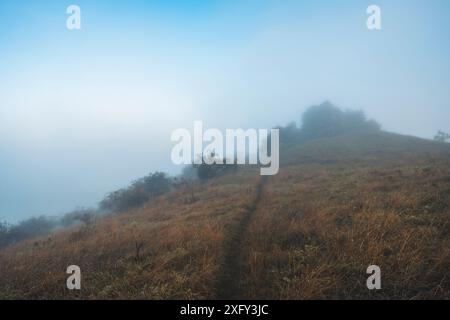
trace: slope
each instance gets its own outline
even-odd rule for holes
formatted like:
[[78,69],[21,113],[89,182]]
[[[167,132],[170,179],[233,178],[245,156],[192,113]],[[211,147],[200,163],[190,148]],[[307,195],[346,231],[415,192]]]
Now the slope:
[[[262,181],[256,168],[241,168],[238,172],[195,186],[195,200],[191,196],[191,189],[176,190],[136,210],[102,219],[91,225],[59,232],[51,236],[23,242],[0,251],[0,298],[62,299],[176,299],[243,298],[307,299],[318,298],[450,298],[450,218],[450,147],[444,144],[387,133],[370,133],[319,139],[302,144],[283,145],[281,152],[282,167],[279,174]],[[371,264],[381,265],[383,277],[383,289],[377,292],[368,291],[365,285],[367,267]],[[80,265],[82,272],[82,291],[66,290],[66,267],[73,264]]]

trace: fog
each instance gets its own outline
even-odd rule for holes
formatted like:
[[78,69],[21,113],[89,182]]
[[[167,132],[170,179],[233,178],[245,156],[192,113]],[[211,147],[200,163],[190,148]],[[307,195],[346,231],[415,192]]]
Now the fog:
[[332,1],[172,1],[129,1],[120,3],[109,1],[75,1],[82,11],[82,30],[68,31],[65,24],[69,2],[21,1],[0,1],[0,219],[15,222],[36,215],[57,215],[80,206],[95,206],[107,192],[125,186],[131,181],[156,170],[176,174],[183,169],[170,163],[171,133],[178,128],[192,129],[194,120],[200,120],[209,128],[268,128],[300,120],[301,113],[309,106],[329,100],[341,108],[363,109],[368,116],[378,121],[385,130],[431,139],[439,129],[450,133],[450,60],[450,26],[448,1],[376,1],[382,12],[382,31],[369,31],[366,26],[368,1],[347,1],[343,4]]

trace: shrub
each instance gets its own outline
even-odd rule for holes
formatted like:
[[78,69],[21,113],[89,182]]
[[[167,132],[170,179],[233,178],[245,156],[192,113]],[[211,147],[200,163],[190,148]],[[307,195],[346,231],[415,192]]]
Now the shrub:
[[189,165],[184,167],[181,174],[180,173],[180,178],[185,179],[192,180],[196,180],[198,177],[197,167],[196,169],[193,165]]
[[35,217],[22,221],[15,225],[11,226],[5,223],[0,223],[0,248],[16,243],[23,240],[39,236],[50,233],[53,230],[58,226],[58,221],[52,218],[44,216],[38,216],[40,217]]
[[0,222],[0,248],[7,246],[9,242],[9,227],[7,223],[5,222]]
[[73,211],[66,214],[60,219],[60,226],[65,228],[68,227],[81,223],[88,225],[92,224],[95,220],[97,213],[94,209],[79,209],[74,211]]
[[[231,164],[227,164],[225,159],[221,159],[221,161],[217,161],[218,159],[213,152],[210,154],[202,157],[202,164],[192,164],[193,168],[196,170],[198,178],[203,181],[211,179],[227,173],[235,171],[237,168],[236,160]],[[215,158],[216,162],[212,163]]]
[[165,174],[160,172],[156,172],[134,182],[127,188],[118,190],[110,193],[100,202],[99,206],[101,210],[116,212],[124,211],[131,208],[140,206],[151,199],[166,193],[171,189],[171,179]]
[[445,141],[450,140],[450,134],[446,133],[442,131],[437,131],[439,132],[435,135],[434,140],[440,142],[447,142]]
[[[285,143],[290,143],[297,142],[299,139],[300,130],[295,122],[291,122],[284,127],[280,126],[276,127],[279,131],[280,142]],[[270,142],[270,138],[268,141]],[[270,151],[270,147],[269,145],[269,149]]]
[[136,181],[132,185],[131,189],[140,189],[151,197],[155,197],[166,193],[170,191],[171,185],[171,180],[167,177],[165,173],[160,172],[156,172]]
[[372,120],[367,120],[363,111],[343,111],[328,102],[326,102],[318,106],[311,107],[305,111],[302,117],[302,121],[301,136],[305,139],[334,136],[354,131],[376,131],[380,130],[380,125],[376,122]]

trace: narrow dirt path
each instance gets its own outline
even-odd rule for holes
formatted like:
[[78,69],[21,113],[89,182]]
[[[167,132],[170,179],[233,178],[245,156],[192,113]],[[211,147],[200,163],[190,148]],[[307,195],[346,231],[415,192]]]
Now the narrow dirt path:
[[267,176],[262,176],[261,179],[256,188],[255,198],[241,218],[235,226],[231,227],[227,234],[225,235],[225,239],[217,279],[215,297],[213,298],[220,300],[228,300],[239,299],[240,295],[239,280],[241,278],[242,272],[239,261],[240,261],[241,257],[243,239],[246,231],[261,199],[263,188],[268,178]]

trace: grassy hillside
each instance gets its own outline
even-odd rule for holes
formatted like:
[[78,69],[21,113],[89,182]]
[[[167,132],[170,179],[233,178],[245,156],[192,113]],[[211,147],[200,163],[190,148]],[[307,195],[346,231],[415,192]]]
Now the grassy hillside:
[[[294,146],[287,152],[286,165],[278,175],[269,180],[262,199],[246,235],[243,260],[244,276],[240,279],[243,297],[250,298],[299,299],[324,298],[342,299],[351,298],[381,298],[414,299],[450,298],[450,148],[423,140],[395,135],[382,133],[364,136],[345,136],[311,142],[303,146]],[[380,265],[382,272],[382,291],[369,291],[366,287],[366,269],[371,264]]]
[[[347,299],[370,298],[426,299],[450,297],[450,145],[386,133],[371,133],[318,139],[302,144],[285,144],[281,151],[282,166],[278,175],[263,180],[256,168],[241,168],[235,173],[195,185],[193,198],[190,188],[174,191],[155,200],[136,210],[102,219],[91,225],[78,227],[46,237],[25,241],[0,251],[0,298],[63,299],[79,298],[134,299],[267,298],[284,299],[343,298]],[[66,267],[73,264],[80,265],[82,272],[82,291],[66,290]],[[369,291],[366,286],[366,268],[372,264],[380,265],[382,272],[382,291]]]

